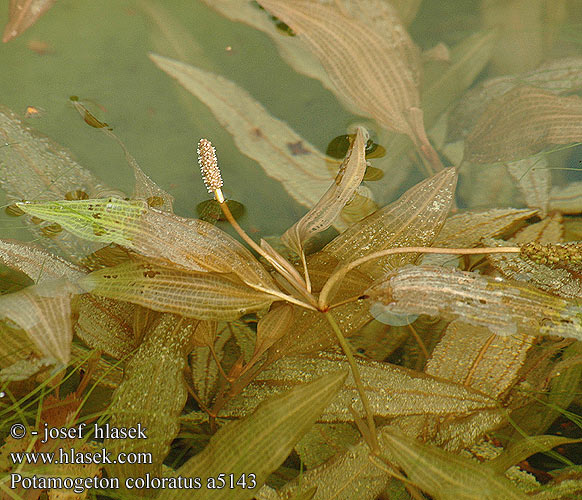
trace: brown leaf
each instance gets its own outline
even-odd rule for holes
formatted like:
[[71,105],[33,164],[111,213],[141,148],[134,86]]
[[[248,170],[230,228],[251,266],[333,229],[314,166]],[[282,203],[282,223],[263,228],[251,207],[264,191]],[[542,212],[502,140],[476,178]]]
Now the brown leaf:
[[358,126],[355,138],[349,149],[336,177],[334,182],[324,194],[314,207],[282,235],[281,240],[301,256],[303,252],[303,245],[312,236],[330,227],[346,204],[352,199],[364,176],[366,169],[365,147],[370,134],[364,129]]
[[571,182],[563,186],[554,186],[551,190],[550,194],[549,207],[550,210],[556,210],[566,214],[577,214],[582,213],[582,182]]
[[[390,364],[363,360],[357,360],[358,367],[365,384],[365,388],[373,413],[385,417],[399,417],[415,415],[446,417],[450,419],[497,408],[498,404],[495,399],[458,383],[437,378]],[[304,382],[334,371],[348,364],[344,356],[330,353],[321,353],[316,357],[287,357],[280,360],[272,367],[261,372],[240,396],[229,401],[219,414],[225,417],[243,416],[266,398]],[[354,403],[358,398],[355,384],[350,374],[345,384],[318,420],[326,422],[353,421],[353,414],[349,411],[350,404],[358,411],[362,411],[361,402]]]
[[458,213],[447,218],[442,228],[434,242],[435,247],[462,247],[471,248],[476,246],[484,238],[494,237],[518,227],[523,221],[536,215],[537,211],[526,209],[501,208],[481,211],[470,211]]
[[548,164],[547,157],[534,157],[507,163],[506,167],[520,190],[527,206],[531,208],[540,208],[540,217],[545,217],[548,211],[551,183],[551,171],[547,168]]
[[408,135],[418,142],[410,121],[409,113],[412,108],[419,108],[420,102],[416,78],[419,73],[418,68],[413,68],[405,55],[413,51],[414,45],[396,16],[388,21],[387,30],[379,33],[375,28],[349,15],[333,4],[324,4],[302,0],[291,3],[280,0],[261,0],[260,4],[281,19],[305,40],[322,63],[341,97],[376,119],[383,127]]
[[427,364],[425,372],[436,377],[456,382],[475,389],[492,397],[496,398],[506,392],[516,383],[519,370],[525,361],[525,357],[535,342],[534,338],[526,335],[496,336],[489,329],[465,323],[460,320],[454,320],[448,327]]
[[541,65],[533,71],[517,76],[506,76],[489,79],[466,92],[449,116],[449,125],[448,138],[452,141],[460,139],[469,133],[492,100],[496,99],[518,86],[525,85],[546,90],[556,94],[570,93],[582,87],[582,58],[571,57],[549,61]]
[[522,244],[531,242],[546,243],[556,243],[561,242],[564,234],[563,219],[562,215],[558,212],[554,212],[542,220],[534,224],[529,225],[520,230],[511,241]]
[[56,0],[10,0],[9,21],[5,28],[2,41],[5,43],[18,36],[31,26],[45,13],[55,4]]
[[64,279],[46,282],[42,284],[29,287],[17,292],[0,297],[0,317],[5,318],[15,323],[26,332],[31,341],[35,343],[44,356],[52,358],[66,365],[70,358],[70,352],[73,334],[71,316],[71,296],[79,290]]
[[267,292],[258,291],[248,286],[234,274],[204,272],[200,273],[185,271],[175,268],[163,267],[145,262],[131,262],[111,268],[107,268],[91,273],[78,282],[87,291],[105,297],[132,302],[158,311],[178,314],[193,318],[209,320],[233,320],[247,313],[265,308],[278,299]]
[[251,359],[248,364],[251,364],[258,360],[262,355],[266,351],[279,339],[287,333],[293,323],[294,313],[294,308],[289,304],[284,304],[273,309],[258,321],[255,348]]
[[[449,212],[453,199],[458,174],[454,168],[449,168],[422,182],[411,188],[396,201],[362,220],[337,237],[325,247],[324,251],[333,255],[343,262],[349,262],[365,255],[391,247],[412,246],[430,246],[438,234]],[[407,254],[386,257],[360,266],[360,270],[374,276],[379,276],[390,270],[415,261],[419,255]]]
[[547,91],[531,87],[518,87],[492,102],[480,118],[465,143],[465,160],[475,163],[490,163],[519,160],[540,152],[547,146],[577,142],[582,140],[582,99],[576,96],[563,97],[557,96]]

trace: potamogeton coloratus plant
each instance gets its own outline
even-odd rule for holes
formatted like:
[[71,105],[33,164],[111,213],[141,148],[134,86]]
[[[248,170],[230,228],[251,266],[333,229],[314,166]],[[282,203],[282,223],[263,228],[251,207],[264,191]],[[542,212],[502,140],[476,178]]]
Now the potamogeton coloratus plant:
[[[527,245],[480,248],[446,248],[429,246],[459,222],[454,216],[443,229],[454,195],[457,174],[455,168],[445,169],[410,189],[400,199],[359,222],[331,241],[322,251],[306,257],[304,249],[307,239],[329,226],[360,183],[365,169],[366,130],[359,128],[334,183],[313,209],[287,231],[282,239],[300,256],[295,266],[265,242],[255,243],[231,216],[222,193],[222,180],[213,146],[204,139],[197,145],[203,178],[238,234],[268,263],[266,268],[245,246],[208,222],[173,215],[170,196],[148,179],[126,151],[137,180],[133,198],[100,198],[71,189],[75,179],[57,178],[68,185],[61,201],[19,202],[13,207],[45,221],[42,225],[78,236],[91,243],[116,245],[94,253],[91,258],[77,258],[71,240],[54,238],[69,261],[36,247],[3,240],[2,260],[37,280],[39,284],[1,298],[1,314],[10,321],[6,338],[32,343],[40,361],[27,368],[32,372],[56,360],[65,365],[78,354],[78,346],[70,345],[73,331],[88,345],[126,362],[123,381],[103,375],[104,384],[117,388],[107,413],[115,426],[130,426],[139,423],[150,429],[148,443],[108,443],[111,449],[153,452],[155,464],[114,465],[109,472],[124,478],[146,473],[158,474],[180,425],[179,419],[189,390],[216,428],[217,418],[247,416],[266,395],[306,379],[315,381],[269,401],[248,417],[223,428],[203,452],[179,468],[179,474],[197,476],[226,468],[241,473],[248,468],[248,456],[254,456],[260,482],[284,460],[290,450],[314,422],[355,422],[364,439],[349,460],[331,465],[333,471],[371,466],[373,478],[365,487],[374,492],[390,475],[405,479],[394,467],[401,467],[415,484],[433,495],[434,487],[411,474],[407,460],[424,460],[453,480],[448,452],[414,443],[384,422],[395,417],[409,434],[430,433],[431,440],[453,451],[473,444],[476,436],[502,425],[506,411],[496,398],[516,382],[502,377],[489,388],[471,386],[473,380],[487,380],[481,374],[504,348],[505,338],[518,352],[507,369],[518,373],[535,336],[550,334],[579,339],[581,328],[576,302],[547,293],[552,273],[576,272],[580,256],[578,245]],[[421,314],[440,315],[449,325],[424,374],[407,371],[393,365],[356,360],[346,339],[371,320],[370,312],[384,323],[409,323]],[[436,266],[412,266],[423,253],[462,255],[485,254],[505,259],[498,266],[545,266],[546,287]],[[12,147],[15,162],[50,156],[49,144],[33,142],[14,116],[3,113],[3,127],[21,141]],[[251,312],[260,313],[256,336],[237,358],[225,360],[225,332],[217,323],[227,322],[241,345],[245,345],[241,316]],[[475,359],[462,385],[451,371],[451,353],[469,334],[475,338]],[[511,211],[482,216],[480,236],[497,234],[532,211]],[[344,381],[342,356],[320,352],[339,342],[352,369],[353,381]],[[437,420],[455,416],[447,426],[414,422],[420,414]],[[467,466],[465,471],[477,485],[486,483],[485,472]],[[192,385],[184,383],[184,369],[197,370],[205,364],[205,377],[192,376]],[[489,486],[494,492],[511,487],[500,477]],[[282,444],[274,454],[269,444],[276,436]],[[202,346],[209,348],[211,359],[198,354]],[[235,438],[240,455],[230,455]],[[304,353],[319,353],[318,357],[292,357]],[[323,476],[313,475],[304,480],[320,482]],[[358,489],[361,485],[353,479],[348,487]],[[462,430],[466,419],[473,431]],[[87,176],[85,185],[98,184]],[[362,407],[353,398],[358,391]],[[50,184],[57,192],[65,186]],[[329,484],[332,491],[343,483]],[[366,458],[371,451],[374,464]]]

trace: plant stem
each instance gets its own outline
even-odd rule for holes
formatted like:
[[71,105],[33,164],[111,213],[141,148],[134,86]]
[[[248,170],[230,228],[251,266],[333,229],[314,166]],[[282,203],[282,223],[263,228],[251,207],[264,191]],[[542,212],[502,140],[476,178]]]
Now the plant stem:
[[303,281],[298,281],[297,277],[290,272],[252,240],[240,226],[231,213],[226,201],[220,201],[220,199],[217,195],[216,197],[225,216],[231,225],[246,243],[253,248],[256,252],[267,260],[304,298],[315,307],[317,306],[317,302],[313,295],[307,291],[307,284]]
[[361,379],[359,370],[349,344],[348,344],[335,319],[330,312],[324,312],[324,313],[334,332],[338,341],[346,356],[351,369],[352,374],[366,414],[367,424],[370,432],[372,443],[369,443],[374,454],[380,451],[377,435],[376,428],[370,404]]
[[330,276],[320,292],[319,299],[319,309],[326,312],[329,308],[329,301],[333,298],[336,284],[343,279],[348,272],[357,267],[369,261],[395,254],[415,253],[434,254],[469,255],[491,254],[502,253],[521,253],[521,247],[509,247],[475,248],[470,249],[458,248],[413,247],[396,247],[372,253],[355,260],[340,267]]

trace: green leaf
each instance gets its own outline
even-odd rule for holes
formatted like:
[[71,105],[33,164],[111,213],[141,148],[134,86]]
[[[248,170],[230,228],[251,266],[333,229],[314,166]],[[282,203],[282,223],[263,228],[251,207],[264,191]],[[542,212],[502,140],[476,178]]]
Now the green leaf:
[[[307,384],[298,387],[284,394],[270,399],[259,406],[254,413],[239,421],[227,424],[214,435],[209,444],[201,453],[190,459],[176,471],[177,476],[209,478],[227,472],[232,474],[237,478],[244,474],[255,473],[257,487],[261,486],[269,474],[282,464],[294,445],[311,426],[343,384],[347,373],[343,371],[327,375]],[[232,490],[226,489],[212,491],[212,500],[244,500],[253,498],[257,489],[247,489],[237,488]],[[158,498],[162,500],[179,499],[183,498],[183,493],[179,490],[164,490]],[[203,487],[202,491],[190,493],[191,498],[208,498],[208,491]]]
[[381,434],[383,443],[388,452],[390,459],[402,468],[409,480],[436,500],[525,500],[529,497],[515,488],[509,480],[474,461],[406,436],[398,428],[385,428]]

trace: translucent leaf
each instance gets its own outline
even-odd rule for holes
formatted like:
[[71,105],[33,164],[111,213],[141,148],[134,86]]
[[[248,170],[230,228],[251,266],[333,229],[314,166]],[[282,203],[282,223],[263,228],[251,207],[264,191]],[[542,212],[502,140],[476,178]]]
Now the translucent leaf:
[[261,0],[260,4],[286,23],[305,40],[324,66],[339,95],[356,106],[388,129],[408,135],[417,143],[416,129],[411,122],[410,112],[412,108],[419,108],[420,102],[416,79],[418,68],[412,68],[403,48],[412,48],[413,44],[397,17],[390,19],[388,32],[378,33],[374,28],[344,13],[336,5],[311,2],[303,0],[290,3],[279,0]]
[[16,269],[24,273],[38,284],[49,280],[64,277],[73,282],[85,274],[84,270],[57,256],[33,245],[12,240],[0,240],[0,261],[9,267]]
[[529,225],[520,230],[512,239],[512,241],[523,244],[532,242],[545,243],[555,243],[563,241],[564,230],[563,223],[563,217],[559,212],[555,212],[538,222],[530,225]]
[[[92,382],[108,389],[116,389],[120,384],[124,375],[122,366],[119,362],[111,361],[105,357],[101,356],[96,363],[91,366]],[[73,343],[71,351],[71,355],[72,363],[79,364],[87,361],[92,356],[92,351],[77,343]]]
[[162,312],[169,312],[199,319],[216,320],[233,320],[247,313],[265,308],[277,299],[268,293],[255,290],[246,285],[235,275],[230,274],[202,273],[189,272],[174,268],[167,268],[145,262],[131,262],[111,268],[103,269],[92,273],[78,282],[85,290],[97,295],[131,302]]
[[244,90],[223,77],[166,57],[150,54],[150,59],[161,69],[176,80],[187,90],[207,105],[216,118],[233,136],[237,146],[242,153],[258,162],[268,176],[280,182],[286,191],[299,203],[309,208],[314,206],[334,179],[326,167],[325,156],[283,122],[273,117],[254,99]]
[[486,32],[478,32],[469,36],[451,49],[451,63],[443,71],[439,71],[430,82],[427,77],[426,87],[422,94],[422,107],[427,128],[433,126],[437,118],[468,89],[489,61],[494,46],[497,39],[495,32],[488,31]]
[[108,450],[114,453],[150,452],[154,463],[146,464],[119,464],[111,466],[112,476],[122,478],[143,476],[147,473],[157,476],[161,475],[161,464],[169,451],[171,443],[178,433],[179,429],[178,419],[187,398],[187,389],[184,377],[188,349],[197,321],[189,320],[172,315],[163,315],[158,322],[147,332],[144,340],[125,365],[123,382],[119,386],[113,396],[113,402],[107,412],[111,414],[110,425],[117,428],[129,428],[141,425],[148,439],[111,439],[104,442]]
[[551,190],[550,194],[549,207],[550,210],[556,210],[566,214],[577,214],[582,212],[582,182],[571,182],[563,186],[554,186]]
[[[75,162],[68,151],[25,126],[16,115],[6,108],[0,108],[0,141],[10,145],[0,149],[0,185],[11,201],[32,200],[43,201],[67,198],[68,193],[84,193],[86,197],[97,196],[99,191],[106,188],[89,172]],[[47,238],[40,226],[30,223],[29,227],[41,244],[58,250],[63,257],[80,259],[96,250],[100,246],[81,241],[64,231]]]
[[347,423],[316,423],[303,437],[296,445],[295,449],[307,469],[312,469],[322,464],[335,455],[339,451],[355,445],[361,440],[361,435],[354,425]]
[[434,246],[439,247],[443,246],[452,248],[459,247],[473,248],[484,238],[494,237],[518,227],[524,221],[536,215],[537,210],[506,208],[498,208],[481,211],[470,211],[457,213],[447,218],[442,228],[434,242]]
[[5,28],[2,41],[5,43],[18,36],[31,26],[45,13],[55,4],[56,0],[10,0],[9,20]]
[[[358,367],[366,386],[366,391],[373,413],[385,417],[403,417],[407,415],[439,416],[451,419],[498,407],[496,400],[455,382],[433,377],[386,363],[357,360]],[[287,357],[280,360],[272,367],[262,371],[240,396],[229,401],[221,412],[221,416],[234,417],[243,415],[250,411],[264,399],[305,381],[324,375],[348,364],[344,356],[323,353],[315,357]],[[348,410],[351,405],[358,411],[362,410],[353,379],[350,375],[337,395],[319,418],[323,422],[353,421],[353,414]]]
[[34,342],[44,356],[55,359],[61,363],[67,364],[70,358],[70,352],[73,333],[71,321],[71,295],[79,291],[67,281],[63,279],[56,281],[48,281],[42,284],[32,286],[17,292],[0,297],[0,317],[7,319],[16,324],[26,332],[31,341]]
[[573,302],[547,294],[527,284],[498,277],[481,276],[475,273],[459,271],[451,268],[410,266],[402,269],[393,274],[382,284],[374,287],[367,292],[373,301],[380,301],[391,311],[398,314],[418,314],[439,315],[445,319],[461,318],[466,323],[487,328],[494,334],[503,336],[521,333],[534,336],[551,335],[582,339],[582,322],[581,309]]
[[475,163],[491,163],[503,161],[513,161],[525,158],[541,151],[547,146],[572,143],[582,140],[582,99],[576,96],[562,97],[554,95],[550,92],[531,87],[518,87],[491,102],[465,142],[465,160]]
[[85,294],[79,298],[78,309],[78,317],[75,327],[75,334],[85,342],[91,348],[101,350],[117,359],[123,359],[137,348],[139,342],[132,327],[132,322],[136,308],[135,304],[113,300],[89,294]]
[[369,135],[365,129],[358,127],[354,140],[350,147],[333,183],[313,208],[282,235],[282,240],[300,256],[303,252],[303,244],[312,236],[330,227],[346,204],[352,199],[364,176],[367,164],[365,156],[365,149]]
[[[215,477],[222,471],[228,471],[238,477],[251,471],[256,475],[257,487],[261,486],[269,474],[283,462],[295,444],[312,425],[343,383],[346,373],[337,371],[268,400],[258,407],[255,412],[239,421],[227,424],[214,435],[206,448],[198,455],[190,459],[175,472],[183,477]],[[255,494],[254,489],[237,488],[233,490],[225,489],[213,491],[213,498],[235,500],[251,499]],[[179,490],[166,490],[158,497],[162,500],[183,498],[183,493]]]
[[268,313],[258,322],[255,346],[251,361],[253,362],[259,359],[261,355],[265,352],[280,338],[288,332],[293,323],[294,309],[290,304],[284,304],[279,307],[274,308]]
[[580,442],[580,439],[572,439],[561,436],[547,435],[539,435],[535,436],[529,436],[511,444],[499,455],[494,459],[485,464],[497,473],[503,473],[512,466],[520,462],[537,453],[543,453],[561,445]]
[[508,163],[506,167],[516,183],[524,198],[526,205],[531,208],[539,208],[541,217],[545,217],[548,211],[551,183],[551,172],[548,168],[548,159],[543,156],[538,158],[529,158]]
[[452,111],[449,118],[449,140],[457,140],[465,136],[469,133],[492,100],[496,99],[517,86],[526,85],[543,89],[558,94],[568,93],[582,88],[582,58],[568,58],[553,60],[543,64],[533,71],[517,76],[506,76],[488,79],[467,92]]
[[[391,247],[410,246],[430,246],[444,223],[452,203],[457,179],[457,174],[454,168],[449,168],[422,182],[411,188],[395,202],[381,209],[348,229],[337,237],[325,247],[324,251],[330,253],[343,262],[349,262],[365,255]],[[392,269],[416,261],[417,254],[405,254],[386,257],[363,265],[359,269],[374,276],[378,276]]]
[[492,397],[496,398],[508,391],[518,380],[518,373],[525,362],[526,356],[534,344],[535,338],[526,335],[496,336],[486,327],[472,325],[465,323],[460,320],[454,320],[447,328],[444,335],[435,348],[425,368],[427,374],[440,378],[456,382],[465,386],[473,388]]
[[305,471],[296,479],[287,483],[280,491],[278,499],[285,499],[293,494],[297,495],[317,486],[317,491],[313,499],[318,500],[375,500],[390,480],[386,472],[375,466],[369,459],[370,449],[362,439],[359,443],[340,453],[321,466]]
[[455,500],[459,499],[490,500],[506,499],[511,500],[525,500],[529,497],[515,488],[509,480],[474,461],[456,454],[449,453],[436,447],[406,436],[399,430],[395,428],[385,430],[381,435],[383,444],[388,451],[390,459],[403,469],[408,479],[421,489],[429,494],[436,500]]
[[97,199],[77,201],[59,201],[43,203],[26,203],[20,205],[24,211],[41,218],[59,223],[66,229],[81,237],[91,240],[122,245],[149,257],[172,263],[184,269],[196,271],[212,271],[222,273],[234,273],[240,276],[242,280],[250,284],[270,288],[274,287],[273,281],[266,271],[243,245],[212,224],[196,219],[187,219],[148,207],[147,203],[141,200]]
[[213,346],[216,338],[217,330],[217,323],[214,321],[199,321],[196,326],[193,332],[192,339],[192,344],[199,346]]

